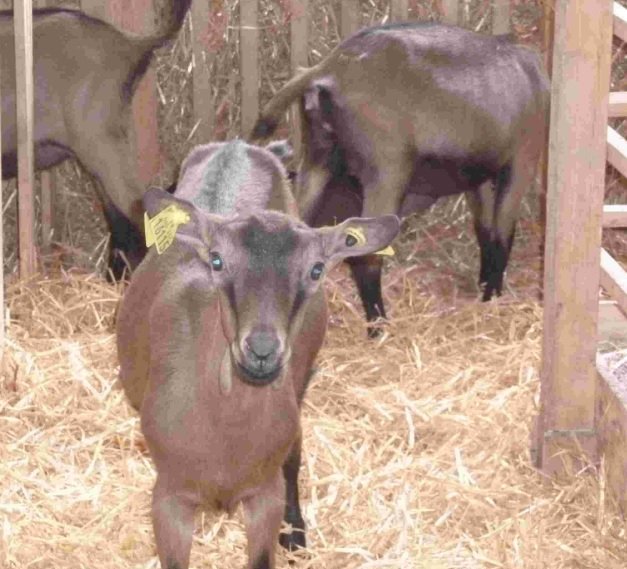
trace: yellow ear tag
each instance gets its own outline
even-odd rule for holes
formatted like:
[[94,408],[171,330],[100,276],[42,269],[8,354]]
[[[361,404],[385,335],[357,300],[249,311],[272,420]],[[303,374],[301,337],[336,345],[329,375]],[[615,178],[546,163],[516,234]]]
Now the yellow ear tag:
[[[363,230],[360,228],[349,227],[345,233],[355,238],[357,242],[356,244],[360,246],[365,245],[367,241],[365,236]],[[393,248],[390,246],[385,247],[385,248],[375,252],[373,254],[377,255],[386,256],[394,256],[395,253]]]
[[151,218],[145,212],[144,217],[146,241],[146,246],[149,247],[155,244],[158,254],[161,254],[168,249],[172,243],[179,225],[189,222],[190,218],[189,214],[175,204],[171,204],[163,210],[158,213],[155,217]]

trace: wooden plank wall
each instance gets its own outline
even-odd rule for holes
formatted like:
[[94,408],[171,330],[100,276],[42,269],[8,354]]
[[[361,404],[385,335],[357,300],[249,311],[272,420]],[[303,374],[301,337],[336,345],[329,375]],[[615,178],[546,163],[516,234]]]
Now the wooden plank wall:
[[544,321],[541,408],[537,432],[538,464],[547,473],[561,472],[570,459],[569,449],[576,455],[582,448],[593,461],[596,457],[595,417],[596,373],[595,367],[597,322],[600,273],[601,219],[603,205],[609,82],[611,57],[611,4],[594,0],[573,0],[556,3],[551,118],[549,145],[548,189],[544,290]]

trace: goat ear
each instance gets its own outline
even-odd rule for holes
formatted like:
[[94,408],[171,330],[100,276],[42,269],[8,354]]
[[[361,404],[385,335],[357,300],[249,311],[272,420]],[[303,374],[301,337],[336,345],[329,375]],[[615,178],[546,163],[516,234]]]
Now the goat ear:
[[159,188],[151,187],[143,194],[143,205],[145,210],[149,217],[154,217],[160,212],[169,206],[174,204],[183,211],[190,215],[195,208],[192,204],[185,200],[180,199],[168,192]]
[[212,231],[217,220],[201,214],[197,208],[189,202],[178,198],[158,188],[151,188],[143,195],[143,202],[146,213],[145,220],[146,247],[154,245],[160,255],[172,244],[175,239],[194,248],[203,259],[208,256],[208,248]]
[[400,219],[394,215],[385,215],[380,217],[370,218],[350,218],[339,225],[334,227],[320,228],[323,235],[325,253],[330,262],[335,263],[348,257],[365,255],[375,253],[387,247],[400,232]]

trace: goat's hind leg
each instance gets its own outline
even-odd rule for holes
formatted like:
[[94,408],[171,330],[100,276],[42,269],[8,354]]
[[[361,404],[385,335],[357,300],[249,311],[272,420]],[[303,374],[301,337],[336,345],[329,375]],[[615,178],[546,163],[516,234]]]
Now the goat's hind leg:
[[249,556],[248,569],[275,569],[275,555],[276,543],[285,507],[285,486],[282,473],[279,471],[254,495],[243,500],[244,518],[248,543],[248,550]]

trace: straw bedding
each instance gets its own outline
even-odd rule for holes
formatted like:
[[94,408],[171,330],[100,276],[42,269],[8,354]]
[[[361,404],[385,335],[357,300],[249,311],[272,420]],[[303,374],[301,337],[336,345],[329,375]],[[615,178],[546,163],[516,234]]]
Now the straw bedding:
[[[385,289],[393,319],[382,339],[368,343],[350,279],[342,268],[327,284],[332,316],[327,341],[303,409],[305,439],[301,491],[310,547],[308,554],[299,558],[297,567],[362,568],[619,568],[627,563],[624,523],[615,514],[592,466],[561,481],[546,480],[529,465],[529,431],[537,409],[541,308],[535,301],[506,298],[487,304],[478,303],[470,292],[434,297],[404,265],[391,263]],[[120,291],[93,276],[63,274],[10,287],[6,304],[12,316],[0,388],[0,568],[158,567],[148,509],[155,475],[135,415],[115,385],[117,367],[113,326]],[[193,548],[192,568],[244,567],[245,542],[239,513],[232,519],[216,514],[199,515]],[[287,567],[284,553],[278,566]]]
[[[301,491],[310,549],[296,561],[299,569],[322,567],[333,569],[618,568],[627,566],[626,531],[592,465],[561,480],[548,480],[530,466],[529,437],[538,402],[541,326],[539,297],[541,233],[536,221],[535,197],[526,201],[509,271],[507,296],[486,305],[476,302],[477,247],[468,231],[468,211],[457,197],[439,206],[419,221],[410,221],[396,246],[401,260],[389,263],[384,282],[391,321],[382,339],[369,343],[353,286],[343,268],[326,284],[331,306],[329,334],[303,408],[304,445]],[[69,264],[102,269],[106,240],[93,228],[99,213],[88,196],[79,214],[64,212],[60,236],[65,243],[47,277],[8,287],[6,307],[11,319],[0,381],[0,569],[158,568],[149,514],[151,490],[155,475],[136,416],[115,384],[117,369],[114,330],[115,312],[122,290],[90,274],[62,271]],[[162,142],[177,162],[192,144],[190,26],[159,61]],[[224,40],[210,58],[217,140],[238,134],[237,24],[235,0],[218,3],[232,19],[215,21]],[[244,567],[245,543],[239,512],[232,519],[220,514],[199,514],[192,555],[194,569]],[[262,2],[263,101],[288,77],[285,26],[279,26],[286,2]],[[336,3],[312,1],[312,63],[324,55],[337,39]],[[538,3],[516,2],[514,24],[517,36],[537,44]],[[65,165],[61,195],[74,208],[87,177],[74,165]],[[464,19],[474,28],[485,28],[488,2],[464,2]],[[384,1],[362,2],[364,26],[385,19]],[[423,19],[433,18],[438,4],[410,2],[410,15]],[[625,252],[623,236],[613,231],[611,249]],[[612,193],[624,198],[614,176]],[[279,567],[287,567],[286,555],[281,552]],[[16,249],[8,239],[4,242],[9,254]],[[14,268],[14,257],[8,257],[6,269]]]

